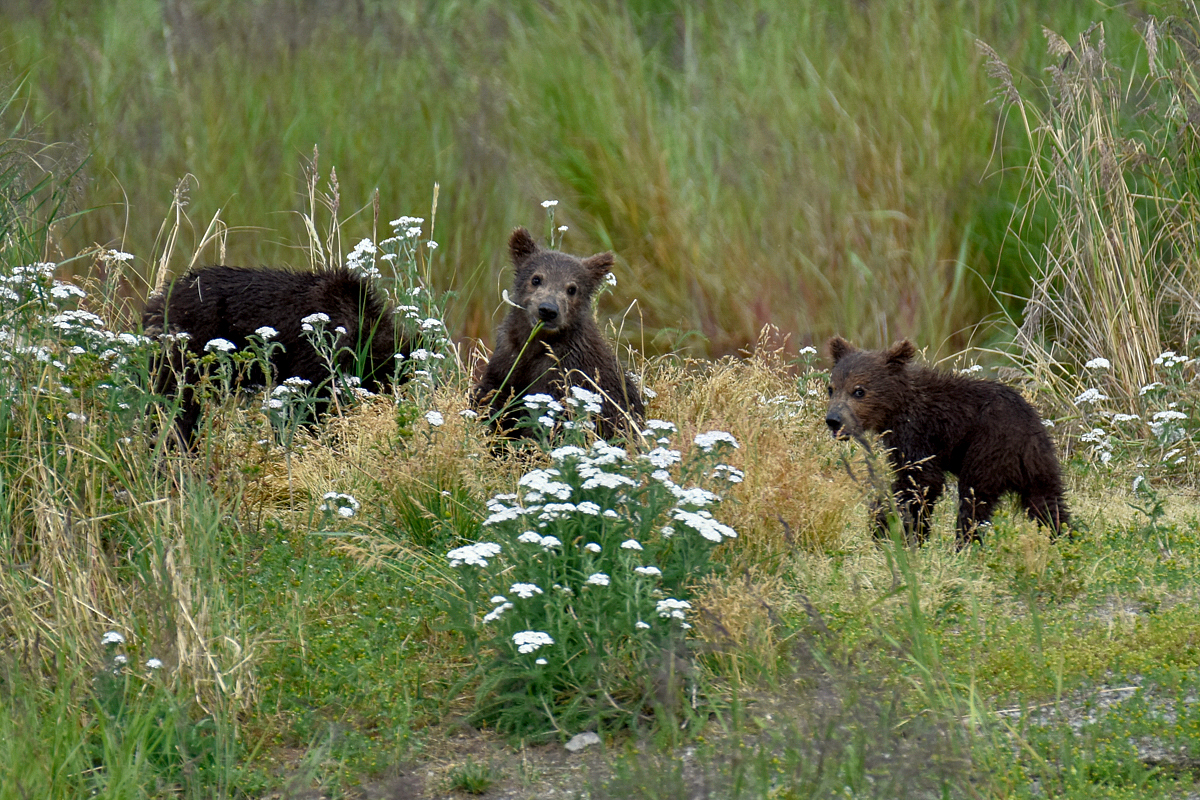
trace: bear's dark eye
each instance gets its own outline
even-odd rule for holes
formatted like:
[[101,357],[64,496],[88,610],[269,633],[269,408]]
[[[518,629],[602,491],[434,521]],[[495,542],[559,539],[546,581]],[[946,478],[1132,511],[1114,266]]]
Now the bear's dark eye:
[[832,385],[829,385],[827,388],[829,397],[832,397],[834,391]]
[[539,276],[533,276],[530,281],[532,286],[540,286],[542,282],[542,278]]
[[568,287],[567,292],[568,296],[574,296],[577,291],[577,287],[573,285]]
[[866,393],[862,387],[858,387],[852,393],[854,397],[860,399],[864,397]]

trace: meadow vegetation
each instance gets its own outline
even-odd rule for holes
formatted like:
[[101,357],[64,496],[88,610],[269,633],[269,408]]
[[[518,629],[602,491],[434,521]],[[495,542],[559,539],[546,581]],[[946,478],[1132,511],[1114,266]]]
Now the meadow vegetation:
[[[719,6],[553,4],[407,7],[310,5],[286,22],[288,5],[124,1],[14,15],[4,53],[27,72],[0,116],[0,422],[0,797],[587,796],[597,798],[1192,797],[1200,790],[1200,532],[1194,284],[1195,19],[1049,7],[929,2],[810,7],[766,1],[732,16]],[[1052,425],[1065,470],[1076,535],[1055,542],[1008,504],[977,546],[956,550],[952,501],[940,503],[926,547],[870,537],[866,505],[888,483],[883,458],[824,430],[826,357],[805,343],[834,329],[869,343],[911,333],[931,360],[986,322],[986,349],[962,350],[944,365],[977,374],[1000,361]],[[321,425],[302,425],[310,388],[288,384],[231,392],[237,373],[268,357],[269,335],[245,353],[214,347],[202,357],[206,406],[195,454],[172,447],[169,420],[179,398],[148,393],[152,355],[165,344],[137,333],[145,292],[195,262],[262,259],[315,268],[338,262],[380,281],[415,341],[411,381],[377,397],[345,383]],[[544,434],[518,446],[497,442],[467,401],[482,349],[450,336],[489,329],[506,230],[550,196],[571,251],[614,248],[623,260],[602,317],[638,298],[641,314],[608,324],[645,391],[646,428],[602,445],[586,433],[594,397],[526,398]],[[33,133],[73,137],[83,123],[58,118],[79,104],[90,114],[92,161]],[[568,756],[561,743],[590,730],[602,744]],[[313,106],[286,131],[273,104]],[[195,175],[171,200],[158,180]],[[697,357],[744,345],[740,356]]]
[[[915,3],[693,3],[676,1],[419,3],[180,0],[110,0],[99,3],[15,3],[0,11],[0,51],[19,83],[19,105],[45,141],[68,141],[89,158],[74,208],[92,210],[54,236],[56,262],[94,243],[139,254],[132,294],[144,294],[149,262],[165,249],[159,224],[181,178],[189,201],[181,245],[207,262],[305,264],[303,221],[291,213],[308,186],[298,164],[319,144],[323,168],[337,167],[347,233],[354,241],[381,233],[371,207],[376,188],[382,210],[426,208],[431,185],[442,184],[437,236],[445,258],[435,286],[458,293],[446,323],[459,336],[488,337],[496,320],[508,232],[535,223],[538,201],[557,198],[570,252],[616,251],[624,301],[603,306],[612,315],[636,300],[623,335],[645,352],[721,355],[751,346],[765,323],[791,334],[794,350],[837,333],[874,347],[908,334],[946,354],[994,336],[978,323],[997,310],[997,296],[1028,293],[1030,266],[1020,248],[1004,241],[1029,147],[1010,136],[995,142],[999,118],[976,39],[987,41],[1022,75],[1037,83],[1046,62],[1042,26],[1068,33],[1104,20],[1109,46],[1129,65],[1143,46],[1131,15],[1093,5],[922,0]],[[1039,216],[1023,232],[1034,251],[1044,234]],[[211,223],[235,235],[207,240]]]

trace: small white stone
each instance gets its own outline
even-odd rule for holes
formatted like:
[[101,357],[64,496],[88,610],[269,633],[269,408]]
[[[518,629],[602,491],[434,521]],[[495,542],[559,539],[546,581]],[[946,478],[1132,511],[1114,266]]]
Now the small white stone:
[[566,749],[571,752],[578,752],[586,747],[600,743],[601,739],[596,733],[588,731],[576,735],[565,745]]

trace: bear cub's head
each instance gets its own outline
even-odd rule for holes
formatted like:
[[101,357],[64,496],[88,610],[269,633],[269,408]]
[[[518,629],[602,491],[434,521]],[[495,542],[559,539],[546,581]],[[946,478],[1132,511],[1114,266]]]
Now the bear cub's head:
[[826,423],[835,439],[858,438],[866,431],[881,433],[890,428],[894,414],[907,402],[910,384],[907,366],[917,352],[911,341],[904,340],[885,350],[865,351],[859,349],[844,339],[835,336],[828,341],[828,349],[833,360]]
[[612,252],[601,253],[582,259],[558,251],[541,249],[525,227],[518,227],[509,238],[509,249],[515,269],[512,301],[525,312],[531,326],[541,323],[543,337],[557,337],[573,329],[591,313],[591,300],[597,288],[613,267],[614,259]]

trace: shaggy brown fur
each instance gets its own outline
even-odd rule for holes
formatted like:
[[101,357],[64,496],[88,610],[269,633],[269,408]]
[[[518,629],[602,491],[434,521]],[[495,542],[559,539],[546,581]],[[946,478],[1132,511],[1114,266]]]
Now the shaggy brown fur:
[[598,425],[600,436],[607,438],[626,427],[630,418],[639,423],[645,409],[636,383],[623,372],[612,349],[599,330],[591,310],[592,297],[603,278],[611,271],[614,256],[608,252],[581,259],[564,253],[540,248],[525,227],[517,228],[510,237],[509,248],[515,270],[512,300],[515,304],[497,330],[495,348],[485,372],[474,391],[475,404],[490,407],[493,425],[505,432],[525,433],[531,429],[518,430],[517,423],[528,416],[520,399],[529,394],[547,394],[561,401],[573,385],[605,395]]
[[[264,325],[278,331],[271,341],[284,345],[274,350],[270,360],[273,383],[295,376],[309,380],[322,398],[322,408],[329,400],[333,374],[301,329],[301,319],[318,311],[330,316],[325,329],[332,333],[340,326],[347,332],[336,337],[336,372],[361,377],[363,387],[373,392],[390,383],[396,370],[396,352],[408,355],[408,345],[397,341],[392,309],[370,282],[342,268],[312,273],[276,269],[211,266],[193,270],[175,281],[164,293],[150,297],[143,313],[143,327],[147,335],[185,332],[191,336],[185,347],[171,347],[154,367],[156,393],[166,395],[175,393],[179,376],[183,376],[178,431],[186,446],[192,446],[201,409],[191,387],[198,377],[194,359],[203,355],[205,344],[216,337],[229,340],[240,350],[247,346],[247,336]],[[267,381],[263,370],[256,366],[244,382],[261,385]]]
[[[945,373],[910,362],[917,351],[907,339],[886,350],[862,351],[838,336],[827,343],[833,362],[826,423],[836,438],[860,438],[865,430],[881,434],[895,472],[894,497],[906,529],[920,541],[927,539],[931,509],[943,492],[945,471],[957,475],[960,499],[957,529],[959,546],[979,537],[979,524],[988,521],[1001,494],[1015,492],[1031,518],[1059,533],[1069,520],[1055,448],[1037,412],[1013,389],[998,383]],[[876,511],[877,524],[886,525],[887,507]]]

